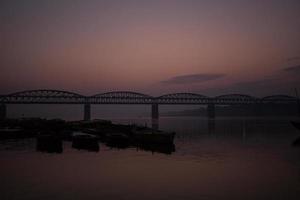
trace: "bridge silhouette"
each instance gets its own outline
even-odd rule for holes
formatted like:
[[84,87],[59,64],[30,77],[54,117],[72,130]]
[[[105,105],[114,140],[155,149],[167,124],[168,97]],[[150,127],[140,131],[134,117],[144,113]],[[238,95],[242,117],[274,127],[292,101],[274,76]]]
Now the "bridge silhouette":
[[0,118],[6,118],[6,105],[9,104],[80,104],[84,105],[84,120],[91,120],[91,104],[140,104],[151,105],[152,117],[155,120],[159,118],[159,105],[207,105],[207,114],[209,118],[215,118],[215,105],[238,105],[255,104],[259,105],[268,104],[288,104],[297,102],[297,98],[295,97],[284,95],[274,95],[261,98],[243,94],[229,94],[212,97],[209,97],[204,95],[192,93],[178,93],[168,94],[156,97],[140,93],[127,91],[118,91],[102,93],[90,96],[87,96],[72,92],[57,90],[28,90],[0,96]]

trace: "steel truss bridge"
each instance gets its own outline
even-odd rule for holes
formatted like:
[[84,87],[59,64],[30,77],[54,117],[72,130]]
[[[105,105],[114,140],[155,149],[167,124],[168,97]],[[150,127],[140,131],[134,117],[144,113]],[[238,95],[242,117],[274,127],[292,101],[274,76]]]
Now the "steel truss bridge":
[[28,90],[0,96],[0,114],[1,118],[6,118],[6,104],[84,104],[84,120],[90,120],[91,104],[148,104],[152,105],[152,119],[158,119],[158,105],[176,105],[180,104],[191,105],[208,105],[208,116],[213,118],[215,115],[215,105],[234,105],[257,104],[287,104],[296,103],[298,99],[294,97],[285,95],[274,95],[261,98],[243,94],[229,94],[213,97],[209,97],[204,95],[192,93],[178,93],[168,94],[156,97],[140,93],[127,91],[119,91],[96,94],[97,95],[87,96],[72,92],[56,90]]

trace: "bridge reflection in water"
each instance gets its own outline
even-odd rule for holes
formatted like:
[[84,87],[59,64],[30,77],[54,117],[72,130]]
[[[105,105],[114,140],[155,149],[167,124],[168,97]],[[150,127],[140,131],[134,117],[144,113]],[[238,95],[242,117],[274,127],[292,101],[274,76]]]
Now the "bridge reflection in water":
[[190,93],[177,93],[164,95],[157,97],[155,97],[140,93],[127,91],[119,91],[103,93],[90,96],[86,96],[72,92],[56,90],[29,90],[0,96],[0,119],[6,118],[7,113],[6,110],[6,104],[80,104],[84,105],[84,120],[91,120],[91,104],[138,104],[151,105],[152,117],[152,123],[154,127],[159,124],[157,123],[159,116],[159,105],[207,105],[207,114],[208,118],[215,118],[215,106],[220,105],[247,105],[254,104],[258,106],[258,108],[266,104],[271,104],[275,106],[281,104],[289,104],[297,102],[297,98],[285,95],[275,95],[259,98],[243,94],[228,94],[214,97],[210,97],[198,94]]

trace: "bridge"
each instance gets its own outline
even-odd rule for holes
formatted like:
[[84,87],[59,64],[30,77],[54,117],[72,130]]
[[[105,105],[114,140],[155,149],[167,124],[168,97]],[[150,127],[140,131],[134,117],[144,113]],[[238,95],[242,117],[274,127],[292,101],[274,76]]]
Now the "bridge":
[[178,93],[168,94],[156,97],[140,93],[127,91],[119,91],[102,93],[90,96],[87,96],[72,92],[56,90],[28,90],[0,96],[0,119],[6,118],[6,105],[9,104],[80,104],[84,105],[84,120],[91,120],[91,104],[140,104],[151,105],[152,117],[155,120],[159,118],[159,105],[207,105],[207,114],[209,118],[215,118],[215,105],[236,105],[255,104],[259,105],[268,104],[284,104],[297,103],[298,98],[285,95],[274,95],[261,98],[243,94],[229,94],[213,97],[209,97],[204,95],[192,93]]

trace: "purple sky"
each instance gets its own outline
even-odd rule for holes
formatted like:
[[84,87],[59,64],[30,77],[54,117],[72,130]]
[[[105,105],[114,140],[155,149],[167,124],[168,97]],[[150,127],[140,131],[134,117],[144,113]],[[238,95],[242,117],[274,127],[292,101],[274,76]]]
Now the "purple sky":
[[252,95],[261,96],[277,93],[293,94],[294,87],[300,86],[300,0],[294,0],[150,0],[114,0],[98,1],[88,0],[84,1],[74,0],[28,0],[24,1],[10,0],[0,0],[0,93],[4,94],[27,89],[54,89],[67,90],[89,95],[114,90],[130,90],[153,95],[158,95],[174,92],[193,92],[211,96],[227,93],[246,93]]

